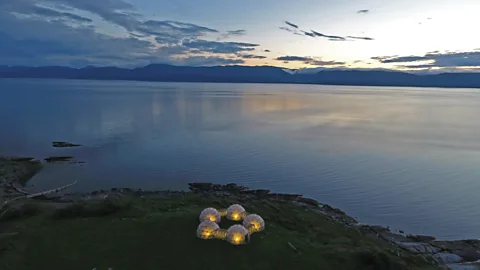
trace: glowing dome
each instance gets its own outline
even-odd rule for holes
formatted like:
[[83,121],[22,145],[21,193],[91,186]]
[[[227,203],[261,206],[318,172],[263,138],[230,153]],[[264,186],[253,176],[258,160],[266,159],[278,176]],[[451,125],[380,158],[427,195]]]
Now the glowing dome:
[[244,226],[240,225],[232,225],[227,231],[227,241],[231,243],[231,244],[238,245],[246,243],[246,238],[248,235],[248,231]]
[[250,214],[245,218],[243,222],[243,226],[248,229],[250,234],[257,232],[263,231],[265,227],[265,223],[264,221],[259,215],[255,214]]
[[202,239],[211,239],[215,238],[215,231],[219,229],[218,223],[217,225],[216,223],[206,220],[208,221],[204,221],[198,226],[197,231],[197,237],[198,237]]
[[219,212],[216,209],[212,208],[205,208],[201,213],[199,218],[200,220],[200,222],[206,221],[207,220],[212,222],[219,223],[221,220],[221,216]]
[[227,218],[230,220],[237,221],[242,220],[245,210],[241,205],[235,204],[228,207],[227,212]]

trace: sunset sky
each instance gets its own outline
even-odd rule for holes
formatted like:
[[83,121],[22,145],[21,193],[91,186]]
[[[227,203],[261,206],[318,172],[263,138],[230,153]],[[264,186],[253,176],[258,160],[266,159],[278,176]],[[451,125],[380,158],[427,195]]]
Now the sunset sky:
[[156,63],[201,66],[238,64],[243,65],[270,65],[296,69],[301,68],[381,68],[418,71],[425,70],[438,70],[455,71],[480,69],[480,37],[476,29],[479,24],[480,0],[474,0],[247,0],[241,1],[217,0],[0,0],[0,65],[62,65],[81,67],[89,65],[133,67]]

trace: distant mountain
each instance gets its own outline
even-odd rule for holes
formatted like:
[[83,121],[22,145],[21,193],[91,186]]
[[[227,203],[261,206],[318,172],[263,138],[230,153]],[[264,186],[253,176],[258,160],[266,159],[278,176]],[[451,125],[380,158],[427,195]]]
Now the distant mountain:
[[314,73],[292,72],[278,67],[264,66],[224,66],[202,67],[176,66],[161,64],[154,64],[143,67],[131,69],[114,67],[99,67],[89,66],[81,69],[58,66],[33,67],[13,66],[0,66],[0,78],[52,78],[75,79],[110,80],[164,81],[169,82],[219,82],[242,83],[287,83],[310,84],[346,85],[377,86],[407,86],[430,87],[457,87],[480,88],[480,73],[446,73],[431,75],[420,75],[393,71],[371,70],[331,70],[325,69]]

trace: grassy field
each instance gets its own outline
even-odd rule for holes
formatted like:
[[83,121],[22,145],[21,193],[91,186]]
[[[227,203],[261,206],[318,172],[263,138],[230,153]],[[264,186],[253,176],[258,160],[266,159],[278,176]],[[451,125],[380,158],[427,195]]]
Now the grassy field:
[[[421,256],[415,256],[369,237],[362,236],[358,231],[344,227],[304,207],[276,201],[262,201],[240,202],[248,212],[260,214],[266,221],[266,231],[252,235],[250,245],[234,246],[225,241],[215,240],[201,240],[196,238],[196,229],[199,223],[198,218],[200,211],[209,206],[223,208],[238,202],[234,197],[220,198],[209,198],[189,193],[175,198],[137,198],[109,200],[102,202],[76,205],[61,209],[56,209],[45,206],[29,205],[11,210],[0,220],[0,270],[46,269],[67,270],[87,270],[194,269],[382,269],[438,269]],[[222,221],[221,227],[228,228],[232,223]],[[297,248],[297,253],[288,243]]]

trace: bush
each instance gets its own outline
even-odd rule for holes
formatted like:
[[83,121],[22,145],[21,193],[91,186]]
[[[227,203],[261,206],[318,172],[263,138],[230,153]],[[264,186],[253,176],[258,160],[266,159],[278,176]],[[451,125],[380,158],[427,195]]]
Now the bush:
[[21,218],[30,217],[35,215],[40,212],[40,209],[38,205],[30,203],[26,204],[9,206],[5,209],[3,211],[0,215],[0,221],[6,221],[13,220]]
[[99,203],[88,203],[82,202],[73,204],[67,207],[56,210],[54,214],[54,218],[66,218],[89,217],[99,217],[113,214],[127,209],[131,207],[131,203],[118,200],[114,200],[109,198]]

